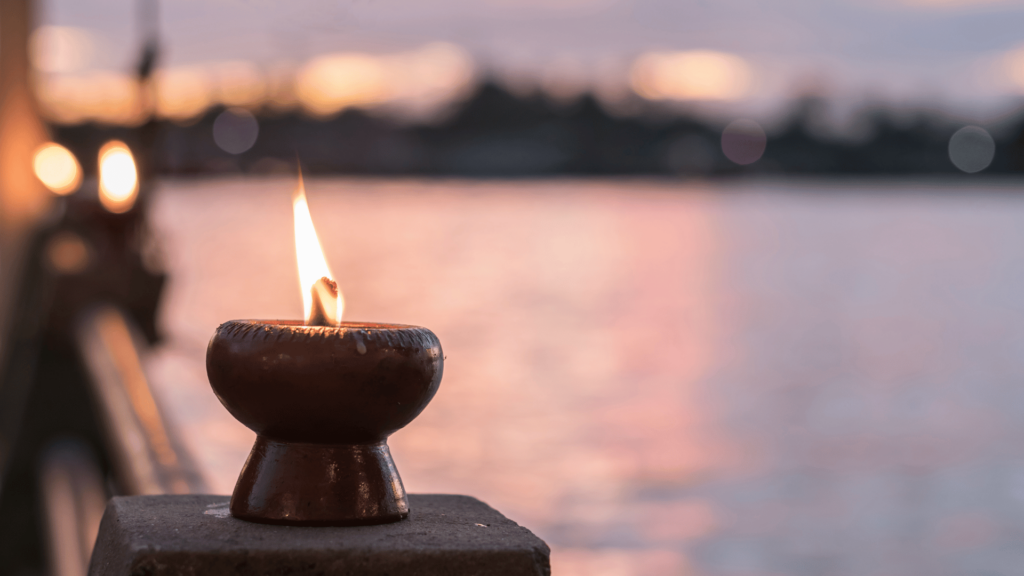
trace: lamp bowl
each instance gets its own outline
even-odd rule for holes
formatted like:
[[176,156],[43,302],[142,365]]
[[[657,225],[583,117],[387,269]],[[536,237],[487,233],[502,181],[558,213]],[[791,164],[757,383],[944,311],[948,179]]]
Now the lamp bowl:
[[443,353],[437,337],[428,329],[403,325],[347,322],[333,327],[309,326],[290,321],[235,320],[222,324],[211,339],[207,353],[207,373],[214,392],[229,412],[258,436],[232,496],[231,514],[246,520],[288,524],[329,525],[368,524],[399,520],[409,514],[405,492],[386,443],[387,437],[417,417],[437,392],[443,372]]

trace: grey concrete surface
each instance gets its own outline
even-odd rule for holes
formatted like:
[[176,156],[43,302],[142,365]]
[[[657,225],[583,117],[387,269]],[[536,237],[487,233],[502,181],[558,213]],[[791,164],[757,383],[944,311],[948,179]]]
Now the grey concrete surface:
[[541,539],[482,502],[468,496],[410,494],[410,517],[398,523],[359,527],[297,527],[257,524],[237,520],[228,514],[228,496],[185,495],[117,497],[108,502],[89,570],[89,576],[223,575],[228,574],[254,575],[439,576],[550,576],[549,548]]

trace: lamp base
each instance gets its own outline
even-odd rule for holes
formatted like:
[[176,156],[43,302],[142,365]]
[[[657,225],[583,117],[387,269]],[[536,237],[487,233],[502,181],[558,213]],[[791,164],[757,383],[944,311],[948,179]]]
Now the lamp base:
[[255,444],[236,484],[230,503],[230,515],[243,520],[262,523],[296,525],[342,526],[380,524],[399,521],[408,516],[409,508],[406,493],[386,443],[351,445],[331,445],[274,441],[258,435]]

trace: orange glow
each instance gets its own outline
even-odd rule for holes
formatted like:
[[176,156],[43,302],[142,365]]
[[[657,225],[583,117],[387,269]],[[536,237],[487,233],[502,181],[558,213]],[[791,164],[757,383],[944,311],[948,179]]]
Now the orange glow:
[[33,169],[36,176],[48,189],[59,195],[67,195],[76,191],[81,183],[82,177],[82,170],[75,156],[66,148],[58,144],[50,142],[43,145],[36,150],[33,160]]
[[184,120],[199,116],[205,110],[214,103],[212,83],[206,71],[199,67],[183,67],[159,69],[155,74],[157,112],[161,117],[179,120]]
[[1014,86],[1019,91],[1024,91],[1024,46],[1018,46],[1018,47],[1003,54],[1001,63],[1002,71],[1006,77]]
[[705,50],[668,53],[647,53],[637,59],[631,70],[631,83],[635,92],[643,98],[655,100],[669,99],[674,100],[736,100],[747,94],[751,81],[751,71],[747,62],[735,55]]
[[330,115],[350,107],[371,107],[387,103],[401,103],[411,108],[423,107],[428,108],[440,102],[450,101],[466,91],[471,84],[473,73],[471,57],[459,47],[444,43],[431,43],[413,51],[384,55],[376,55],[357,53],[338,53],[315,58],[301,68],[295,78],[294,90],[296,99],[310,113],[322,116]]
[[321,115],[331,114],[347,107],[380,104],[390,95],[384,68],[378,60],[368,55],[348,53],[325,56],[314,59],[301,70],[296,80],[296,91],[300,100],[309,111]]
[[[388,54],[373,54],[352,52],[321,55],[301,64],[280,61],[266,66],[243,60],[209,62],[193,65],[161,68],[155,72],[152,92],[158,117],[181,121],[196,118],[211,106],[219,104],[253,110],[268,105],[282,110],[297,106],[314,115],[328,116],[350,107],[370,108],[386,104],[413,115],[428,115],[467,94],[473,86],[474,70],[472,57],[460,47],[446,43],[430,43],[413,50]],[[84,30],[48,28],[38,41],[35,88],[44,116],[51,121],[66,124],[94,121],[124,125],[136,125],[145,120],[146,107],[136,78],[127,73],[89,68],[88,61],[93,40]]]
[[267,83],[265,76],[255,64],[245,61],[225,61],[212,66],[212,78],[216,79],[216,95],[219,102],[227,106],[244,107],[257,107],[266,99]]
[[134,205],[138,191],[138,176],[135,161],[129,148],[122,142],[114,140],[107,143],[101,148],[99,156],[99,198],[104,207],[112,213],[122,213],[128,211]]
[[123,125],[137,124],[142,119],[138,86],[136,80],[130,74],[98,70],[72,74],[55,74],[41,75],[36,82],[36,90],[43,113],[48,118],[61,123],[74,123],[94,120]]
[[298,185],[293,195],[293,205],[295,240],[300,286],[304,308],[304,317],[309,324],[314,310],[313,292],[315,288],[328,324],[337,326],[341,322],[344,306],[344,299],[339,289],[336,296],[332,294],[319,282],[321,278],[335,279],[329,268],[310,215],[302,178],[300,173]]

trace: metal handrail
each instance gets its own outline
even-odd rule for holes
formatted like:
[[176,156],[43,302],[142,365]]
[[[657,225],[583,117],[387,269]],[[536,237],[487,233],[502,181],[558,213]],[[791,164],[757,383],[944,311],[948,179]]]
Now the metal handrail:
[[[192,460],[171,428],[152,391],[143,360],[146,343],[130,317],[119,308],[108,304],[90,309],[76,319],[74,339],[103,429],[104,446],[111,462],[116,493],[133,495],[203,493],[207,486]],[[39,491],[45,523],[49,569],[52,576],[85,576],[106,502],[107,493],[97,459],[84,442],[68,439],[55,442],[43,454],[39,471]]]
[[123,311],[111,305],[104,305],[88,311],[79,318],[76,327],[76,342],[84,365],[89,376],[104,424],[108,446],[113,457],[116,477],[122,491],[128,495],[205,493],[206,485],[196,466],[171,429],[152,392],[142,361],[143,340],[138,330]]
[[47,549],[51,576],[86,576],[89,562],[106,504],[106,496],[101,472],[91,451],[84,443],[73,440],[64,440],[53,443],[44,454],[40,469],[40,490],[47,535]]

